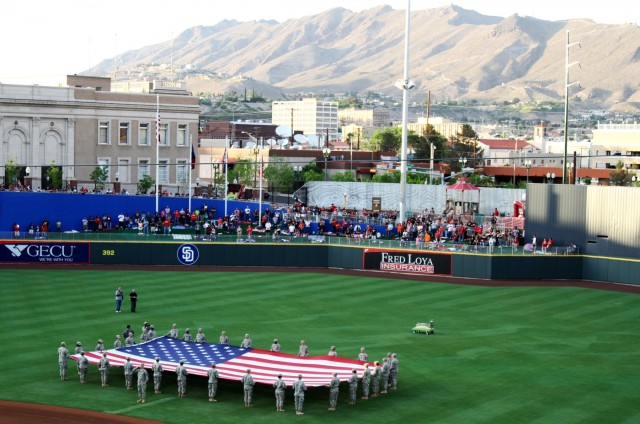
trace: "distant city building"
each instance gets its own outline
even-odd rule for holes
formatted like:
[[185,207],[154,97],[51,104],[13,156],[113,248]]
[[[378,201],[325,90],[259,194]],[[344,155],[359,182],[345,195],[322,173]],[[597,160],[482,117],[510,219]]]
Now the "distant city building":
[[625,168],[633,170],[637,173],[640,169],[640,123],[626,124],[606,124],[598,123],[597,129],[593,130],[592,153],[592,168],[614,168],[616,164],[620,161],[624,164]]
[[351,124],[355,124],[364,127],[371,127],[382,128],[391,124],[390,114],[388,110],[379,108],[371,109],[361,109],[349,108],[347,109],[339,110],[338,114],[340,123],[343,126]]
[[332,140],[336,140],[338,136],[339,121],[338,116],[338,103],[330,101],[322,101],[312,98],[308,98],[298,101],[274,101],[272,104],[272,122],[277,125],[290,127],[294,134],[301,133],[307,136],[312,135],[317,135],[321,140],[325,140],[327,136]]
[[448,139],[456,136],[462,132],[462,128],[464,124],[451,122],[444,118],[440,117],[432,117],[428,119],[425,117],[419,117],[417,123],[409,123],[407,127],[409,131],[412,131],[419,135],[427,135],[427,125],[432,126],[434,130],[442,136]]
[[[2,166],[11,160],[19,167],[21,181],[29,169],[33,189],[48,187],[44,176],[50,166],[61,167],[63,184],[72,186],[85,185],[91,188],[90,175],[97,166],[105,166],[108,172],[107,183],[118,182],[125,188],[135,193],[137,183],[142,176],[149,174],[167,191],[186,189],[187,174],[191,164],[190,137],[197,146],[199,115],[199,99],[184,93],[180,95],[159,94],[160,115],[158,172],[156,175],[156,136],[157,94],[132,94],[112,92],[110,79],[100,77],[68,76],[67,87],[53,87],[10,85],[0,85],[0,132],[3,136],[0,160]],[[4,167],[0,171],[4,177]]]

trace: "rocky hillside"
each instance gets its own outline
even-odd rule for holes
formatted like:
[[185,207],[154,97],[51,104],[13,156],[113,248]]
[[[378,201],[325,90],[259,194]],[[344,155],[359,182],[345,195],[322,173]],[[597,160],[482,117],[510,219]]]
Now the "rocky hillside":
[[[570,48],[570,62],[579,62],[580,66],[571,66],[570,82],[577,83],[569,89],[572,99],[601,107],[640,109],[640,28],[636,25],[605,25],[586,20],[549,21],[515,15],[506,18],[487,16],[452,5],[442,8],[414,11],[411,18],[410,51],[410,76],[417,86],[411,93],[413,100],[424,101],[428,89],[435,100],[460,100],[527,101],[564,100],[566,40],[568,31],[572,42],[581,43]],[[185,30],[177,38],[118,55],[118,65],[121,70],[141,64],[166,63],[173,57],[174,64],[213,71],[225,77],[204,83],[196,77],[192,83],[223,90],[244,85],[232,76],[249,76],[266,96],[280,96],[292,93],[326,91],[334,92],[359,91],[399,92],[392,83],[403,76],[405,11],[382,6],[356,13],[343,8],[335,8],[320,14],[286,21],[222,21],[212,26],[199,26]],[[89,71],[109,76],[114,68],[114,59],[108,59]]]

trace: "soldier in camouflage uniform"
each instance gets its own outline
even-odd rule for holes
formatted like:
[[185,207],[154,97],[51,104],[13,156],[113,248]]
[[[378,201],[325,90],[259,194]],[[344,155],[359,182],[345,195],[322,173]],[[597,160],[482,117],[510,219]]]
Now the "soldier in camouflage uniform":
[[301,340],[301,344],[300,344],[298,356],[303,357],[309,356],[309,349],[304,340]]
[[185,397],[186,393],[187,378],[188,372],[184,366],[184,362],[182,359],[175,371],[177,375],[178,390],[178,394],[180,398]]
[[252,398],[254,382],[253,378],[251,375],[251,370],[247,368],[246,374],[242,378],[243,387],[244,391],[244,402],[246,408],[252,407]]
[[125,383],[127,390],[131,390],[133,389],[132,384],[132,377],[134,369],[134,368],[130,361],[130,357],[127,357],[126,361],[124,365],[124,369]]
[[366,348],[362,347],[358,356],[358,360],[365,362],[369,361],[368,360],[368,356],[365,351],[365,349]]
[[252,342],[249,334],[245,334],[245,336],[240,346],[242,348],[251,348],[252,346]]
[[206,336],[204,332],[203,334],[203,329],[201,328],[199,328],[196,335],[196,343],[206,343]]
[[295,405],[296,411],[296,415],[303,415],[304,393],[306,390],[306,385],[302,379],[302,375],[299,373],[298,378],[293,384]]
[[122,344],[121,337],[120,335],[116,335],[116,339],[113,346],[114,346],[114,349],[117,349],[122,348]]
[[171,330],[168,332],[166,336],[175,339],[177,339],[179,335],[179,332],[177,328],[177,324],[174,323],[172,326]]
[[271,346],[270,351],[275,352],[280,352],[281,348],[281,346],[279,343],[278,339],[274,339],[274,340]]
[[[277,380],[273,384],[274,389],[275,387],[276,409],[277,412],[284,412],[283,406],[284,402],[285,394],[286,383],[282,379],[282,374],[279,374]],[[294,387],[295,389],[295,382]]]
[[339,387],[340,381],[338,377],[336,372],[334,372],[329,386],[330,390],[330,405],[328,409],[330,411],[335,411],[336,409],[339,391]]
[[392,358],[390,362],[390,366],[389,383],[391,387],[391,390],[397,390],[397,376],[399,369],[399,361],[398,361],[396,353],[392,353]]
[[137,378],[138,398],[137,403],[145,403],[146,392],[146,388],[147,384],[149,378],[148,373],[143,364],[141,363],[137,369]]
[[385,394],[387,393],[390,371],[390,364],[387,358],[384,358],[382,367],[381,372],[381,378],[380,376],[381,381],[382,389],[380,393]]
[[85,356],[85,355],[84,351],[80,352],[80,356],[78,359],[77,367],[80,381],[80,383],[85,384],[86,382],[88,367],[88,360]]
[[371,372],[369,368],[369,364],[367,362],[364,367],[364,370],[362,380],[362,390],[363,394],[362,399],[364,400],[368,400],[370,386]]
[[219,339],[219,343],[222,344],[229,344],[229,340],[228,336],[227,336],[225,331],[222,331],[220,336]]
[[216,367],[215,363],[212,363],[207,375],[208,377],[208,393],[210,402],[218,402],[215,398],[217,390],[217,384],[219,376]]
[[190,330],[188,327],[185,331],[184,336],[183,334],[182,340],[186,342],[191,342],[193,339],[191,333],[190,335]]
[[349,404],[354,405],[356,404],[357,393],[358,381],[357,370],[353,369],[355,370],[352,370],[352,375],[349,380],[349,393],[350,399]]
[[68,369],[67,359],[70,358],[70,354],[66,346],[66,342],[61,342],[61,345],[57,351],[58,355],[59,365],[60,377],[61,381],[68,380],[67,375],[67,367]]
[[379,385],[381,372],[381,368],[378,361],[374,361],[374,367],[371,373],[373,386],[372,389],[372,397],[378,397],[379,395]]
[[159,394],[161,393],[161,384],[163,368],[160,362],[160,358],[156,356],[155,361],[155,362],[152,367],[153,372],[154,384],[154,393]]
[[76,344],[75,351],[74,349],[74,354],[80,354],[83,350],[82,345],[80,341],[79,340]]
[[102,387],[107,387],[108,385],[108,376],[110,365],[106,352],[104,353],[103,354],[103,358],[100,359],[98,367],[100,371]]

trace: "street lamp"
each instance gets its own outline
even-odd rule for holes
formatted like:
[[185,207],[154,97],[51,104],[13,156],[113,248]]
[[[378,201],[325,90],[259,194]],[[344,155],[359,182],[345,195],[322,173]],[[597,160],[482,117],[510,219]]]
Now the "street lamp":
[[464,172],[464,168],[465,168],[467,162],[467,158],[465,157],[461,157],[460,156],[459,161],[461,168],[461,172]]
[[49,188],[50,177],[48,174],[46,177],[47,184],[45,190],[48,190]]
[[327,164],[331,151],[329,147],[324,147],[322,150],[323,155],[325,162],[325,181],[327,181]]
[[258,145],[257,144],[255,148],[254,146],[253,152],[255,156],[254,177],[254,188],[256,187],[257,183],[257,179],[258,159],[258,154],[260,153],[260,149]]
[[528,185],[529,177],[529,171],[532,165],[532,161],[530,160],[525,160],[524,164],[526,169],[526,182]]
[[549,184],[553,184],[553,180],[555,179],[555,173],[547,173],[546,175],[547,179],[547,183]]

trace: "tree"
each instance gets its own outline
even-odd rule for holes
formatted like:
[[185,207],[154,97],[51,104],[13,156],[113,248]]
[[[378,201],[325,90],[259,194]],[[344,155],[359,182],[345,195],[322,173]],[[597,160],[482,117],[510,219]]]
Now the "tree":
[[150,188],[155,185],[155,181],[150,175],[146,174],[142,176],[138,182],[138,191],[142,194],[147,194]]
[[91,173],[89,178],[94,184],[94,190],[97,191],[104,189],[105,183],[108,178],[108,170],[107,166],[97,166]]
[[282,192],[289,192],[292,190],[294,179],[294,170],[290,165],[281,158],[271,157],[268,165],[264,171],[265,178],[268,180],[269,184],[275,191]]
[[303,182],[316,181],[324,181],[324,175],[322,171],[318,168],[316,163],[314,162],[304,166],[301,173]]
[[616,169],[610,173],[609,185],[616,186],[626,186],[630,185],[632,181],[631,176],[624,167],[623,161],[618,161],[615,166]]
[[17,183],[19,171],[19,168],[15,162],[10,158],[5,164],[5,176],[4,180],[5,182],[5,186],[14,185]]
[[228,169],[228,180],[233,181],[237,180],[240,184],[247,185],[252,185],[254,180],[256,176],[257,169],[254,162],[251,160],[246,158],[242,158],[235,162],[233,169]]
[[332,181],[341,182],[355,182],[355,174],[351,171],[344,171],[346,172],[336,173],[331,176]]
[[402,129],[398,127],[394,127],[392,128],[386,128],[380,131],[376,131],[371,138],[370,146],[374,148],[373,150],[388,152],[397,152],[401,149]]
[[62,189],[62,172],[60,167],[55,166],[55,161],[51,160],[51,166],[46,170],[45,176],[48,182],[48,188]]

